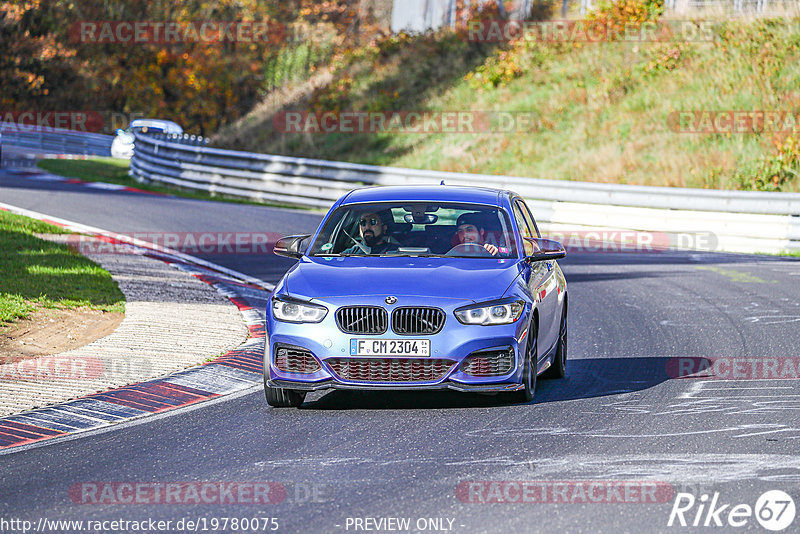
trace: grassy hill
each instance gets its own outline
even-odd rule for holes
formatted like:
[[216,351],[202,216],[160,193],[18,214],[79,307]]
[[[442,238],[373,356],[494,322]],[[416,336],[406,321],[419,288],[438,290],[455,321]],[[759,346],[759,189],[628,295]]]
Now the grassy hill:
[[[687,133],[680,130],[677,112],[708,111],[707,119],[725,111],[778,111],[796,118],[800,111],[800,19],[737,19],[709,24],[710,40],[675,39],[659,42],[544,42],[531,38],[498,44],[470,42],[464,30],[384,37],[335,58],[320,77],[275,93],[243,119],[219,131],[214,141],[217,146],[241,150],[417,168],[600,182],[733,189],[800,191],[799,125],[763,130],[758,124],[744,133]],[[281,133],[274,119],[289,110],[311,112],[460,111],[527,114],[535,118],[532,128],[472,133]],[[625,0],[591,15],[596,21],[618,23],[628,8],[642,12],[642,4]],[[703,129],[709,122],[682,123]]]

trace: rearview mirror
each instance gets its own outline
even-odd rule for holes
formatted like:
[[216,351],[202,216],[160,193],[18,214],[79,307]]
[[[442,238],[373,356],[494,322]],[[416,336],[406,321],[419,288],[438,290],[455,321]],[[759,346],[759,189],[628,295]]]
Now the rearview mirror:
[[273,250],[276,255],[298,259],[303,256],[302,242],[312,236],[310,235],[296,235],[294,236],[290,236],[284,237],[278,240]]
[[436,223],[438,220],[438,216],[433,214],[427,213],[415,213],[404,215],[404,221],[407,223],[419,224],[428,225]]
[[525,240],[533,245],[533,254],[527,256],[527,260],[531,262],[550,261],[560,259],[566,257],[566,251],[562,244],[554,240],[539,238],[530,238],[526,237]]

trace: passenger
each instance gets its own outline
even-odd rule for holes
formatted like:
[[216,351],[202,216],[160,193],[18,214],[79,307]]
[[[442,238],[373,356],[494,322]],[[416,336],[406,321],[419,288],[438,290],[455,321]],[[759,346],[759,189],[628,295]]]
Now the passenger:
[[486,231],[486,227],[482,216],[478,213],[464,213],[457,218],[457,226],[456,239],[459,245],[465,245],[469,244],[482,245],[487,252],[493,256],[497,256],[499,251],[498,247],[492,244],[485,243]]
[[387,235],[388,227],[384,221],[392,215],[388,214],[383,215],[373,212],[369,212],[362,215],[359,219],[359,224],[360,234],[362,242],[344,250],[341,254],[362,255],[377,255],[398,252],[398,245],[392,241],[391,237]]

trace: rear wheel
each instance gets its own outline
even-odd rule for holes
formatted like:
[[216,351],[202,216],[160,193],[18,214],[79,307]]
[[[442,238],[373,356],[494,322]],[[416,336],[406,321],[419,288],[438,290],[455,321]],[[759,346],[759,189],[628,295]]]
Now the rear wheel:
[[305,399],[306,393],[305,391],[271,387],[266,382],[266,376],[264,386],[266,400],[271,407],[282,408],[297,407],[301,406]]
[[537,350],[537,346],[538,334],[535,323],[531,322],[528,332],[523,372],[522,389],[509,394],[509,400],[518,403],[525,403],[530,402],[533,398],[536,384],[537,374],[536,364],[538,359]]

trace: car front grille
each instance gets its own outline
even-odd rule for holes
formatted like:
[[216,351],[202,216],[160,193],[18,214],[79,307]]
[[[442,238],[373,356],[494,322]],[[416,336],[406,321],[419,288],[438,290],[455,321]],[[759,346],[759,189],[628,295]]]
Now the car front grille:
[[399,307],[394,310],[392,314],[392,328],[395,333],[402,335],[432,335],[438,333],[443,328],[445,320],[445,314],[441,309],[429,307]]
[[322,368],[319,363],[310,351],[301,348],[281,346],[279,345],[275,351],[275,366],[280,370],[287,373],[310,374],[318,371]]
[[424,382],[437,381],[444,377],[455,362],[447,359],[416,359],[394,358],[330,358],[325,361],[340,379],[350,381],[375,382]]
[[480,377],[500,376],[510,373],[514,365],[514,351],[510,347],[506,349],[491,351],[483,351],[472,355],[465,360],[461,365],[460,370],[466,374],[473,376]]
[[336,313],[336,322],[341,331],[350,334],[360,334],[373,335],[382,334],[387,331],[388,323],[388,314],[384,308],[373,306],[353,306],[338,309]]

